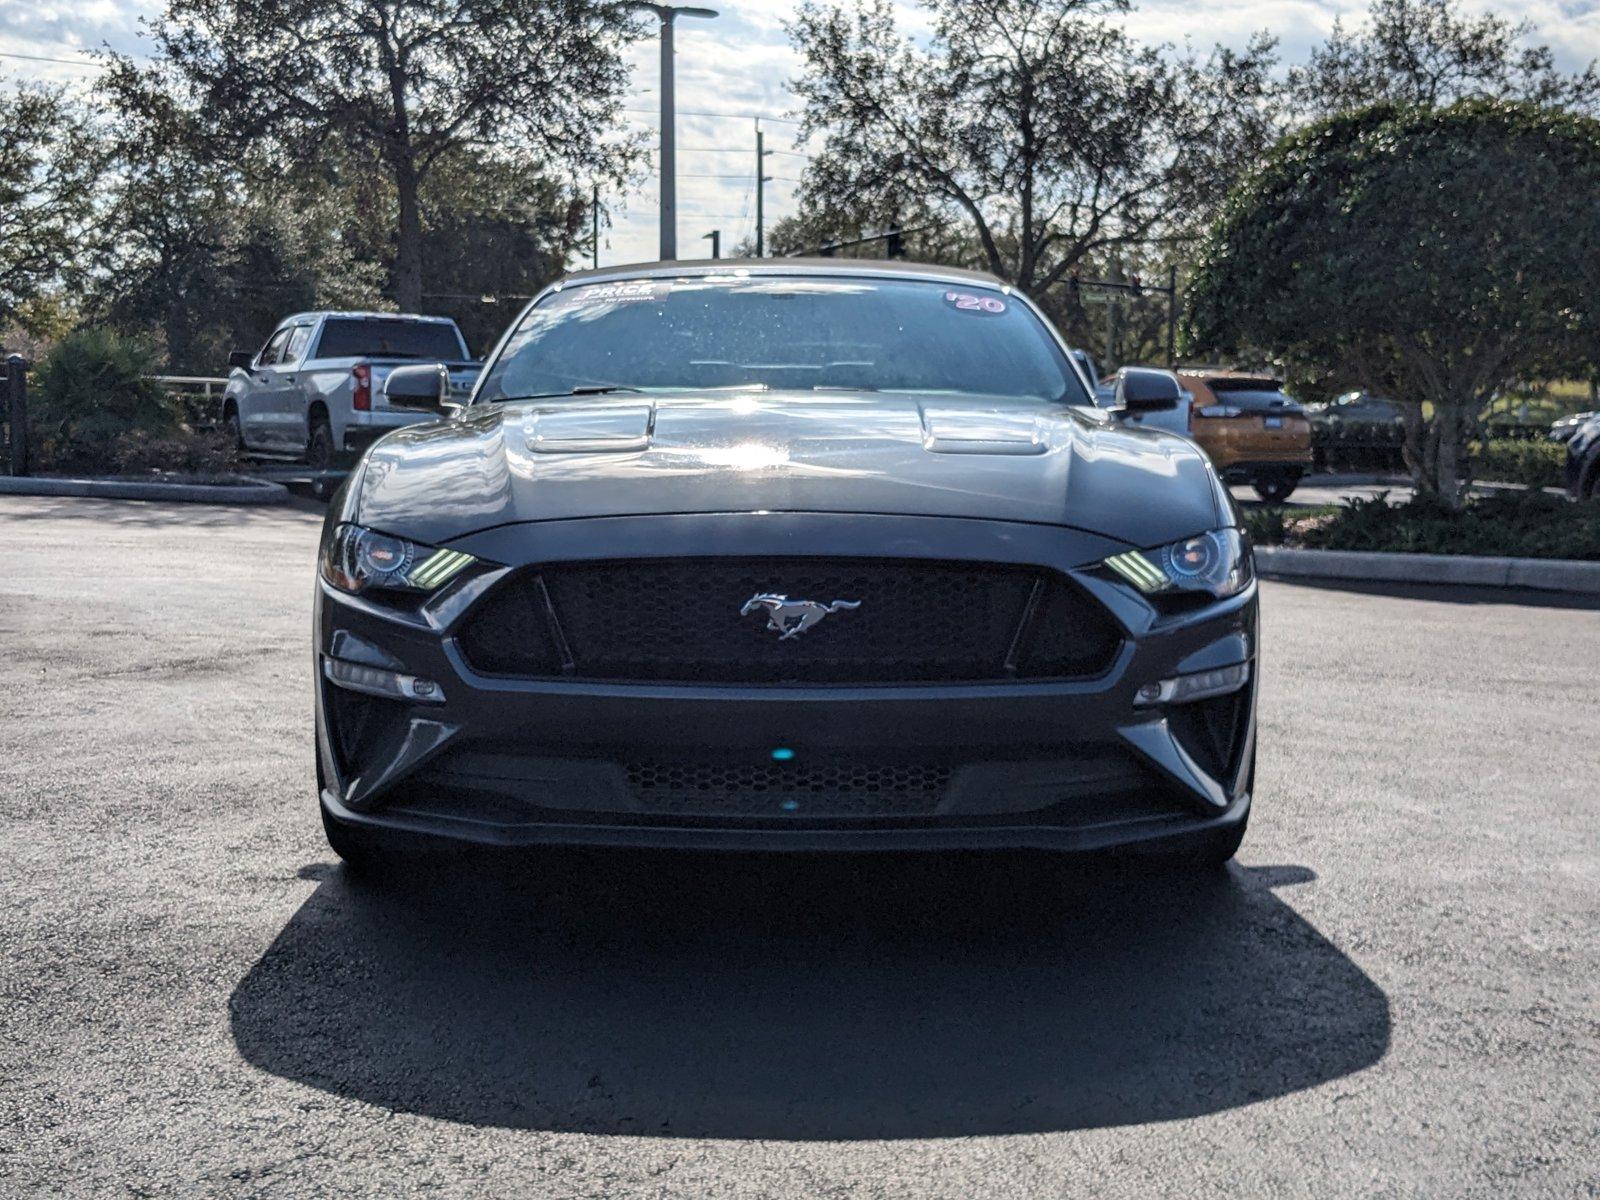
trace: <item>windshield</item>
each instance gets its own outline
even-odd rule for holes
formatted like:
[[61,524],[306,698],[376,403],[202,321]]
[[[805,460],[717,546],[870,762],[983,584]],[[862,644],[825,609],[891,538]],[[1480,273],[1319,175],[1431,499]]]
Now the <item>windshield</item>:
[[1084,404],[1090,401],[1055,340],[1039,318],[1018,300],[990,288],[921,281],[762,276],[623,281],[579,285],[551,294],[526,314],[483,380],[479,402],[558,395],[611,388],[646,392],[718,388],[833,389],[1001,396]]
[[459,360],[464,353],[454,326],[445,323],[373,318],[330,318],[325,323],[318,350],[317,358],[374,357],[393,357],[448,361]]

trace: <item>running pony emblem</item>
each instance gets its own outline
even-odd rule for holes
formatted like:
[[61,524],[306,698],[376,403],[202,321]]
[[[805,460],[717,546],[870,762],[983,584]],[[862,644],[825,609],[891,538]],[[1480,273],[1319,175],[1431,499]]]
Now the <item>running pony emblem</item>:
[[767,628],[780,634],[779,640],[787,640],[815,626],[831,613],[859,608],[861,601],[836,600],[828,604],[809,600],[790,600],[786,595],[763,593],[752,597],[743,605],[740,615],[744,617],[764,608],[768,616]]

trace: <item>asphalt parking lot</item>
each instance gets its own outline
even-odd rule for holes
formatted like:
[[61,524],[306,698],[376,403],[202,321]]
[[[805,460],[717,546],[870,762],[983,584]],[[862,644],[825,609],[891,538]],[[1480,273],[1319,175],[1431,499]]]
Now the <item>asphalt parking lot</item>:
[[326,848],[315,816],[309,724],[312,513],[7,497],[0,506],[0,1194],[591,1196],[1600,1196],[1600,611],[1557,601],[1481,593],[1380,594],[1265,584],[1262,741],[1256,819],[1237,864],[1216,878],[1021,856],[878,858],[473,856],[452,877],[353,887]]

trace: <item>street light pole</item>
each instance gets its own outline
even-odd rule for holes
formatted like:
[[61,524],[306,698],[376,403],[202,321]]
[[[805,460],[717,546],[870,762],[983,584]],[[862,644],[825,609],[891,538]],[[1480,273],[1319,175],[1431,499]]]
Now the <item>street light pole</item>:
[[660,258],[665,261],[677,258],[676,231],[675,106],[674,51],[674,27],[677,16],[714,18],[719,14],[713,9],[652,3],[647,0],[626,0],[625,8],[653,13],[660,20],[660,200],[659,204]]
[[773,178],[765,174],[765,158],[773,152],[764,149],[764,135],[760,125],[760,118],[755,118],[756,157],[755,234],[755,258],[764,257],[764,184]]

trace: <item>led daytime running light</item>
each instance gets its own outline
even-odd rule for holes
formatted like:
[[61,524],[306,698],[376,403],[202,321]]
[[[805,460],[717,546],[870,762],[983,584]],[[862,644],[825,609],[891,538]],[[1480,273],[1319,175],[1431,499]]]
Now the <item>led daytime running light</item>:
[[425,590],[433,590],[457,574],[474,561],[473,556],[458,551],[439,549],[413,567],[408,576],[408,581],[412,586]]
[[1120,575],[1142,592],[1150,594],[1171,588],[1171,580],[1161,569],[1140,551],[1128,551],[1105,559],[1105,565]]

